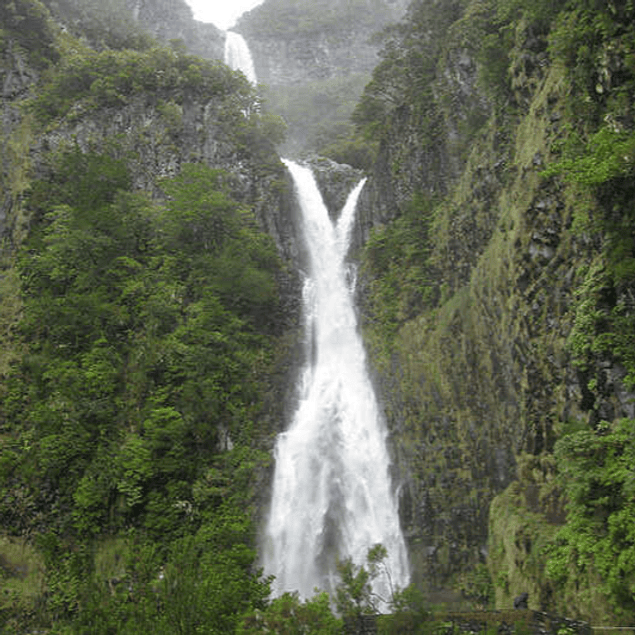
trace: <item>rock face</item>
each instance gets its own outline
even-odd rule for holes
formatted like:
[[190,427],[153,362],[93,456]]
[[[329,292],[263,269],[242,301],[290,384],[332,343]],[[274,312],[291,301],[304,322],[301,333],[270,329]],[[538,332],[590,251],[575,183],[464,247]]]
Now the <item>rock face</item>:
[[15,213],[19,206],[19,200],[28,186],[30,159],[26,151],[32,140],[28,128],[22,126],[22,117],[19,106],[29,97],[33,85],[39,77],[40,71],[30,64],[26,56],[14,42],[9,42],[4,55],[3,64],[0,68],[0,80],[2,87],[2,104],[0,111],[2,126],[3,153],[1,158],[2,176],[0,182],[1,187],[0,210],[0,236],[4,236],[16,222]]
[[[430,199],[444,199],[432,239],[431,274],[444,299],[430,311],[405,324],[397,335],[390,359],[381,365],[377,377],[393,436],[402,498],[403,521],[409,537],[416,580],[433,587],[442,587],[469,563],[483,562],[488,549],[488,529],[490,501],[516,478],[516,456],[523,452],[539,452],[553,442],[551,422],[564,415],[585,417],[579,408],[580,389],[565,360],[564,345],[568,328],[566,314],[573,292],[569,270],[581,247],[562,238],[570,219],[561,193],[539,177],[541,166],[534,157],[545,154],[551,127],[548,117],[534,114],[559,99],[557,78],[542,77],[544,92],[536,96],[531,108],[511,130],[516,144],[501,144],[500,131],[490,125],[471,132],[465,124],[473,114],[486,120],[491,111],[476,82],[477,64],[469,50],[458,50],[442,58],[434,86],[436,97],[432,112],[437,132],[432,143],[419,113],[406,109],[394,114],[390,133],[385,135],[371,180],[363,198],[357,238],[361,245],[373,229],[401,215],[417,192]],[[554,294],[554,279],[560,281]]]
[[328,210],[335,219],[344,206],[351,191],[364,176],[362,172],[347,165],[337,163],[324,157],[312,156],[305,161],[312,169]]
[[244,32],[254,59],[258,81],[271,87],[304,84],[310,81],[321,80],[349,75],[355,73],[370,73],[377,62],[377,49],[369,41],[370,34],[366,31],[348,32],[333,36],[322,32],[300,35],[293,34],[281,39],[275,35],[269,36],[249,27],[248,18],[243,18],[237,28]]
[[377,62],[378,45],[371,41],[373,35],[387,25],[396,22],[403,14],[408,3],[404,0],[372,0],[345,4],[334,2],[308,3],[302,2],[273,2],[269,0],[245,15],[239,20],[236,30],[244,35],[248,42],[254,58],[259,81],[272,87],[284,85],[298,85],[312,81],[371,72]]
[[131,12],[134,19],[148,32],[159,40],[164,41],[179,39],[183,41],[190,52],[207,59],[215,59],[224,60],[224,45],[225,37],[223,32],[212,24],[204,23],[194,20],[191,8],[186,4],[185,0],[126,0],[127,5]]
[[[515,34],[505,99],[515,107],[514,115],[496,109],[494,93],[479,79],[480,63],[468,36],[473,16],[459,17],[443,35],[444,45],[436,57],[425,110],[406,101],[390,112],[371,179],[363,194],[357,241],[362,245],[372,232],[403,216],[417,200],[425,200],[434,210],[426,273],[432,299],[413,318],[404,319],[392,341],[373,348],[371,356],[393,439],[397,481],[402,497],[403,525],[409,537],[414,578],[424,586],[448,588],[472,565],[488,562],[496,585],[497,604],[509,607],[520,591],[530,590],[529,609],[552,607],[568,612],[548,584],[541,549],[564,521],[565,513],[555,479],[554,444],[567,424],[593,430],[601,420],[612,422],[632,415],[622,364],[609,352],[585,358],[584,372],[572,357],[571,334],[575,331],[585,274],[601,256],[601,242],[587,231],[572,231],[579,201],[565,183],[544,176],[545,167],[559,160],[561,144],[565,142],[569,86],[561,68],[546,59],[546,40],[520,27]],[[375,281],[362,281],[360,296],[370,343],[378,338],[374,315],[364,295]],[[612,307],[618,303],[619,290],[606,300]]]
[[403,0],[354,0],[344,3],[333,0],[321,0],[317,2],[282,0],[267,0],[239,20],[235,30],[243,35],[250,48],[265,102],[271,111],[283,117],[288,127],[287,141],[280,151],[286,156],[300,156],[317,150],[324,141],[350,126],[349,117],[378,59],[379,41],[374,36],[388,25],[396,22],[403,14],[408,2]]

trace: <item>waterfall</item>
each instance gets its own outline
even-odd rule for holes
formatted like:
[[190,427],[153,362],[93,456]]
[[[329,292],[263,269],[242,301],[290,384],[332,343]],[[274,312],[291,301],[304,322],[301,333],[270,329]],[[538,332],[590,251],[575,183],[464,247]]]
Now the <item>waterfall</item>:
[[385,429],[367,370],[364,347],[358,331],[353,301],[353,271],[345,262],[358,197],[364,185],[363,180],[352,191],[337,222],[333,225],[310,168],[284,160],[293,178],[302,214],[302,225],[309,255],[309,274],[305,281],[304,304],[307,333],[307,363],[299,379],[299,403],[289,428],[277,438],[272,499],[263,547],[263,562],[265,573],[274,575],[273,592],[298,591],[303,598],[313,597],[315,587],[332,593],[337,581],[336,560],[349,557],[358,565],[365,563],[368,550],[379,542],[389,551],[386,563],[389,574],[376,577],[373,591],[380,596],[390,600],[392,586],[405,587],[409,580],[407,553],[400,527],[396,500],[391,487]]
[[227,31],[225,45],[225,63],[233,70],[240,70],[252,84],[256,85],[257,79],[253,62],[249,48],[244,38],[239,34],[231,31]]

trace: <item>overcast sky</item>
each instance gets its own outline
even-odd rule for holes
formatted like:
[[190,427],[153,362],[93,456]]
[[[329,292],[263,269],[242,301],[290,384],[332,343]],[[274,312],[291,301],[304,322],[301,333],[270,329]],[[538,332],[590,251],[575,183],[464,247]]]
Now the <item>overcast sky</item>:
[[186,0],[194,12],[195,19],[205,22],[210,22],[219,28],[226,30],[233,25],[238,17],[243,13],[262,3],[264,0]]

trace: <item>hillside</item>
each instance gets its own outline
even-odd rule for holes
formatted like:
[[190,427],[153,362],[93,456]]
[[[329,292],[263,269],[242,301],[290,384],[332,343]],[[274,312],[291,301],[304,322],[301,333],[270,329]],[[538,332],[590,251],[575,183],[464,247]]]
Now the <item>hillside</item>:
[[[355,229],[356,286],[373,378],[388,424],[402,523],[409,546],[413,585],[393,598],[394,615],[380,620],[380,632],[422,632],[434,602],[511,610],[515,596],[529,592],[529,608],[618,627],[635,621],[634,581],[635,279],[635,10],[630,2],[586,0],[416,0],[409,5],[370,0],[349,3],[268,1],[239,22],[265,79],[280,101],[268,100],[218,60],[223,35],[196,23],[180,1],[13,0],[0,6],[2,104],[0,206],[2,273],[0,280],[0,627],[10,633],[181,633],[343,632],[342,616],[360,623],[373,606],[366,581],[382,562],[379,548],[364,568],[342,561],[336,615],[324,594],[304,603],[292,594],[270,601],[269,582],[258,569],[257,538],[270,484],[273,440],[285,421],[300,349],[301,246],[296,235],[291,181],[277,155],[280,148],[325,155],[311,160],[326,198],[339,206],[358,168],[368,174]],[[289,120],[317,100],[325,107],[314,118]],[[403,15],[361,54],[371,32]],[[284,125],[274,112],[285,114],[292,129],[284,145]],[[297,103],[283,107],[302,83]]]
[[304,0],[268,0],[240,18],[235,29],[245,37],[251,50],[266,107],[283,117],[288,129],[286,142],[280,151],[286,156],[295,156],[317,151],[339,138],[347,138],[352,132],[350,116],[378,60],[377,55],[381,45],[377,34],[404,16],[407,0],[359,0],[344,2],[333,0],[308,1]]
[[0,6],[2,69],[2,300],[0,442],[0,631],[5,632],[192,632],[205,623],[206,632],[232,633],[242,612],[265,603],[269,587],[254,567],[257,524],[270,463],[268,446],[283,417],[283,396],[298,317],[293,298],[298,295],[296,274],[284,259],[291,250],[287,176],[274,150],[282,128],[277,120],[259,113],[255,92],[242,75],[188,53],[182,43],[160,44],[116,11],[88,24],[115,24],[107,33],[98,29],[79,40],[80,22],[36,0],[19,0]]
[[516,595],[528,590],[530,608],[555,611],[607,624],[631,623],[635,614],[630,594],[634,571],[631,564],[633,500],[630,489],[634,391],[633,378],[633,181],[635,137],[632,105],[635,87],[633,8],[627,3],[513,1],[412,3],[407,19],[387,45],[354,115],[362,133],[376,144],[377,152],[359,233],[368,240],[361,256],[367,280],[362,292],[367,335],[393,435],[396,459],[403,482],[402,506],[418,579],[433,588],[451,585],[483,599],[487,565],[497,606],[508,609]]

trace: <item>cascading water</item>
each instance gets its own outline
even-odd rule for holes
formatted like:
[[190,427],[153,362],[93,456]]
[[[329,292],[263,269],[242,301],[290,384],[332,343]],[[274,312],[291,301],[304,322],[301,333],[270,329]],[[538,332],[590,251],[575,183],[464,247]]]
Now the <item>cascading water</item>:
[[290,427],[278,438],[275,453],[276,463],[270,512],[263,548],[263,562],[266,573],[274,575],[273,592],[298,591],[303,598],[312,597],[315,587],[332,593],[337,581],[336,560],[349,557],[357,564],[364,564],[369,549],[379,542],[388,550],[386,562],[389,575],[377,576],[373,591],[388,600],[393,586],[405,587],[409,580],[407,553],[400,527],[396,501],[391,488],[385,430],[367,371],[364,348],[358,331],[353,302],[351,270],[345,262],[357,200],[364,185],[363,181],[352,191],[337,223],[332,224],[310,168],[285,160],[295,184],[309,256],[309,275],[305,282],[304,300],[307,328],[308,361],[300,379],[299,403]]
[[233,70],[240,70],[250,82],[255,85],[257,81],[253,60],[248,46],[243,37],[239,34],[228,30],[226,34],[224,57],[225,55],[225,64]]

